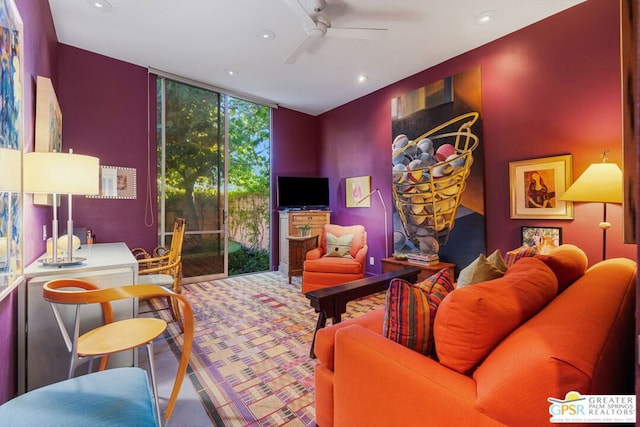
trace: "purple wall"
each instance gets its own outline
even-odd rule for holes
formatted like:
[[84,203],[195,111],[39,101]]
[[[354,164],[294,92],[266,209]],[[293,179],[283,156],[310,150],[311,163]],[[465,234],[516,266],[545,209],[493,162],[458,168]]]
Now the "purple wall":
[[[321,159],[320,150],[320,135],[319,120],[315,117],[283,108],[272,110],[271,123],[271,141],[272,145],[271,156],[272,193],[271,206],[272,218],[271,237],[273,270],[277,269],[279,258],[278,244],[279,228],[276,188],[276,177],[280,175],[287,176],[320,176],[320,163]],[[337,184],[336,178],[330,176],[330,185]]]
[[[23,48],[24,56],[23,68],[24,72],[24,121],[25,129],[23,145],[25,151],[33,151],[34,142],[35,88],[36,75],[51,77],[55,83],[57,66],[57,40],[50,11],[47,2],[24,0],[15,0],[23,22],[24,44]],[[0,404],[14,396],[17,389],[16,380],[17,327],[16,323],[17,301],[15,291],[0,302],[0,372]],[[42,251],[39,246],[38,233],[28,233],[27,230],[41,230],[41,224],[51,220],[50,211],[32,206],[31,197],[25,197],[23,212],[24,241],[23,258],[24,263],[29,265]]]
[[[520,244],[520,225],[562,226],[564,241],[583,247],[592,263],[601,257],[601,234],[597,225],[601,221],[602,204],[576,204],[574,221],[509,220],[509,161],[573,153],[574,178],[580,175],[590,163],[601,161],[599,156],[606,147],[611,149],[610,160],[622,165],[619,30],[618,2],[590,1],[460,56],[322,115],[322,174],[332,177],[332,222],[344,224],[361,223],[367,228],[371,256],[376,257],[376,266],[368,266],[369,272],[381,272],[379,260],[384,251],[383,215],[379,200],[374,196],[371,208],[345,208],[344,177],[372,175],[372,188],[380,187],[388,206],[392,202],[390,169],[391,135],[390,102],[392,98],[463,70],[480,65],[482,78],[485,185],[485,210],[487,251],[512,249]],[[611,205],[607,212],[613,226],[608,234],[608,256],[636,258],[636,245],[622,244],[622,205]]]
[[[124,241],[130,247],[142,247],[151,249],[157,245],[156,196],[155,187],[156,159],[155,116],[151,124],[152,134],[147,138],[147,126],[148,96],[151,101],[151,107],[155,110],[155,76],[147,76],[147,69],[65,45],[60,45],[59,100],[63,115],[63,150],[73,149],[74,153],[98,156],[101,165],[135,168],[137,172],[137,199],[98,199],[75,196],[73,200],[74,227],[86,227],[92,229],[99,243]],[[60,224],[66,224],[67,210],[60,209]]]

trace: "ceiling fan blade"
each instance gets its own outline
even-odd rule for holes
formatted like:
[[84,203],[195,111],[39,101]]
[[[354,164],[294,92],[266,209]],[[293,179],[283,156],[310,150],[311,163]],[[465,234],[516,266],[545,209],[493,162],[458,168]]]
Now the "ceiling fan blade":
[[299,58],[307,49],[309,46],[315,39],[311,37],[307,37],[299,44],[284,62],[286,64],[294,64]]
[[370,40],[377,40],[385,38],[387,33],[387,29],[375,28],[351,28],[335,27],[331,27],[327,29],[327,36],[344,38],[348,38]]
[[308,14],[306,10],[301,3],[297,0],[283,0],[289,7],[291,9],[298,15],[303,22],[303,28],[311,28],[315,27],[315,23],[312,17]]

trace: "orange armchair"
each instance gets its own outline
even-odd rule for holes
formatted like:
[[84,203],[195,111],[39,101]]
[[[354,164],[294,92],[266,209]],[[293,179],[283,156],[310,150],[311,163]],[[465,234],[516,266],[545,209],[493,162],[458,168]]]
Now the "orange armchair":
[[343,226],[332,224],[325,224],[319,238],[319,246],[307,252],[303,268],[302,287],[302,293],[306,293],[314,290],[336,285],[363,278],[365,274],[365,264],[368,248],[365,229],[362,225]]

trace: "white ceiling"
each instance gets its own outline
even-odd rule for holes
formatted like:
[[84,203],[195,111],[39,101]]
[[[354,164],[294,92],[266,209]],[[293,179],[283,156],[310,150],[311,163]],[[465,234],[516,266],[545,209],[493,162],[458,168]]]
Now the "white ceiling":
[[[376,40],[324,37],[318,40],[291,65],[284,62],[307,36],[301,16],[295,12],[289,0],[109,0],[113,10],[105,13],[92,7],[93,0],[49,0],[59,42],[138,65],[153,68],[268,101],[298,111],[316,115],[337,107],[584,1],[574,0],[328,0],[323,15],[331,21],[333,27],[385,28],[384,37]],[[496,11],[490,24],[481,25],[476,22],[478,15],[487,10]],[[298,0],[309,11],[317,0]],[[267,29],[276,34],[274,39],[263,39],[262,32]],[[369,77],[365,83],[358,83],[357,77],[361,73]],[[227,70],[237,71],[235,76],[228,75]]]

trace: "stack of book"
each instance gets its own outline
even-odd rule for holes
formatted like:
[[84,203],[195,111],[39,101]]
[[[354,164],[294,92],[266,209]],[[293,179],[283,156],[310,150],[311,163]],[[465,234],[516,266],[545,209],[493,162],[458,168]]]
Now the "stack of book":
[[407,253],[407,260],[412,263],[427,265],[435,265],[439,264],[439,256],[436,254],[412,253]]

